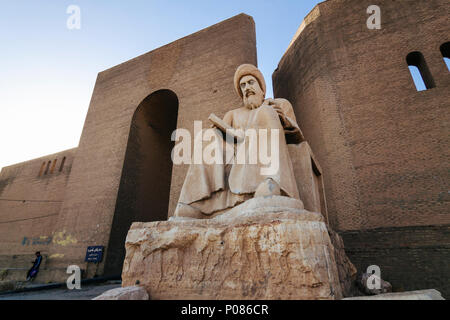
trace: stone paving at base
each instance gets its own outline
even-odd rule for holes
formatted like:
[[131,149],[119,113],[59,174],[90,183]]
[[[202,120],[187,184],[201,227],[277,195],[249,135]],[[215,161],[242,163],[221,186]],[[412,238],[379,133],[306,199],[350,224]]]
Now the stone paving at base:
[[94,284],[88,285],[82,285],[80,290],[70,290],[66,288],[59,288],[44,290],[26,292],[22,292],[9,294],[0,294],[0,300],[90,300],[100,295],[106,291],[117,288],[121,287],[121,284],[117,283],[102,284],[98,285]]

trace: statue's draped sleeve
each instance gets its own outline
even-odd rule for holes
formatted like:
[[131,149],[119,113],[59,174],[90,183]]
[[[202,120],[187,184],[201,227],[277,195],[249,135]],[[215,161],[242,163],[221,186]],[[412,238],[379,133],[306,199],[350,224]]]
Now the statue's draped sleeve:
[[287,144],[298,144],[305,141],[303,134],[299,127],[297,123],[296,117],[291,104],[288,100],[284,99],[274,99],[274,103],[280,107],[286,119],[286,123],[282,123],[283,125],[285,135]]

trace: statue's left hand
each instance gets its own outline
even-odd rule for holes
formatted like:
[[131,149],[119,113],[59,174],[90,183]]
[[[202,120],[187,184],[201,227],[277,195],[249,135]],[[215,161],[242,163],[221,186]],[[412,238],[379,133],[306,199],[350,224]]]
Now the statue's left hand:
[[282,125],[284,126],[282,127],[289,126],[290,122],[287,119],[280,105],[273,99],[266,99],[263,104],[263,105],[267,105],[272,107],[278,114]]

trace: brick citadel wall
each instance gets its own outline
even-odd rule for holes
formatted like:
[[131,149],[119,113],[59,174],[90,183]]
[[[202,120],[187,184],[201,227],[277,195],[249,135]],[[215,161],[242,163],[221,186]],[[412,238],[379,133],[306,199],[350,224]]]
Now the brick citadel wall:
[[31,265],[35,251],[40,251],[44,255],[48,257],[50,247],[54,241],[59,241],[59,235],[54,233],[55,224],[64,198],[66,185],[70,174],[73,160],[76,154],[76,148],[64,151],[29,161],[2,168],[0,175],[0,269],[9,268],[19,269],[23,268],[28,269]]
[[361,231],[347,231],[340,234],[344,241],[346,253],[359,272],[365,272],[370,265],[378,265],[381,270],[381,277],[393,285],[393,291],[410,291],[435,288],[440,291],[446,299],[450,299],[450,284],[448,280],[450,261],[450,225],[444,226],[430,226],[383,228]]
[[[395,286],[412,288],[414,283],[430,287],[437,286],[439,280],[430,280],[432,276],[450,272],[448,265],[438,266],[439,250],[449,253],[445,240],[437,236],[428,240],[438,251],[430,251],[418,246],[423,237],[417,235],[411,246],[398,251],[398,239],[411,239],[418,227],[432,234],[437,227],[443,230],[450,224],[449,209],[449,166],[448,103],[450,99],[450,73],[444,61],[440,47],[449,41],[449,6],[446,0],[415,1],[413,6],[409,1],[377,1],[381,11],[381,30],[369,30],[366,23],[369,16],[366,11],[373,1],[359,0],[332,0],[319,4],[306,18],[273,75],[274,91],[276,97],[289,99],[292,103],[300,126],[323,168],[330,224],[344,235],[344,242],[357,266],[380,263],[392,278]],[[417,51],[422,53],[435,86],[426,91],[417,91],[408,67],[407,55]],[[376,245],[381,239],[379,228],[394,228],[392,239],[383,240],[384,254],[367,248],[368,238]],[[415,258],[418,262],[410,265],[404,275],[402,269]],[[355,236],[347,236],[355,231]]]

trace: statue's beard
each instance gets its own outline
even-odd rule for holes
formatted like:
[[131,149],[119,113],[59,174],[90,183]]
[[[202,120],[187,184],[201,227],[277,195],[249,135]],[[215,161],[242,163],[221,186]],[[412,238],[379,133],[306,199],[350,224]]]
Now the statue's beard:
[[264,98],[262,95],[254,94],[253,95],[245,96],[244,97],[244,106],[249,109],[251,110],[255,109],[259,107],[263,104],[264,100]]

